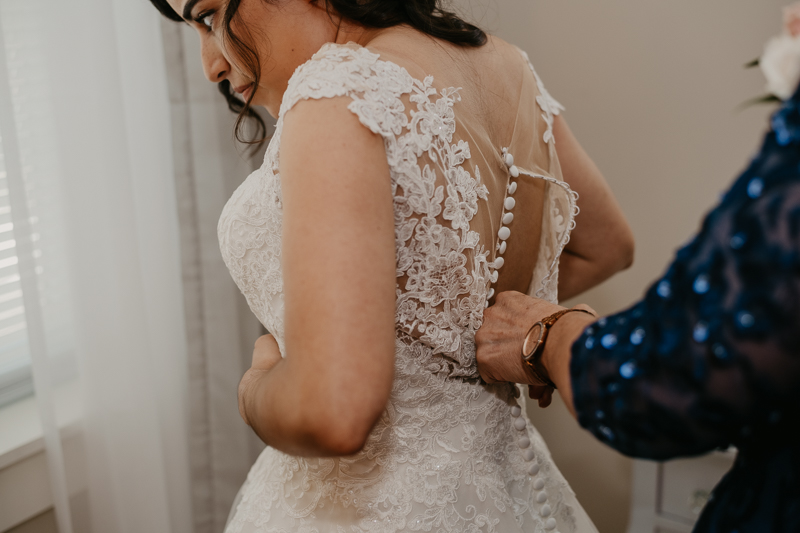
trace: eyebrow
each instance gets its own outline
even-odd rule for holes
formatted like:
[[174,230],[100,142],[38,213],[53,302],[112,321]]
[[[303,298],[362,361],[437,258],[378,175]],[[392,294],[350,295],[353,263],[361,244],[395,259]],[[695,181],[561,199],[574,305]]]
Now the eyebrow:
[[182,14],[183,18],[187,20],[191,20],[191,12],[194,7],[200,0],[188,0],[183,9],[183,13]]

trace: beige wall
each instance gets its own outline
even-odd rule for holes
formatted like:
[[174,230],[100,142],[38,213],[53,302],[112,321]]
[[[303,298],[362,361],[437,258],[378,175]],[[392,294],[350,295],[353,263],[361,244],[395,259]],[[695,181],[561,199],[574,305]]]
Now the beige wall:
[[[780,30],[780,8],[788,2],[779,0],[457,0],[484,28],[526,49],[551,93],[567,107],[566,117],[581,142],[602,169],[630,221],[638,243],[634,267],[580,298],[602,312],[611,312],[632,303],[663,270],[676,247],[693,234],[703,214],[753,154],[765,127],[768,108],[752,108],[738,113],[737,105],[763,93],[764,83],[758,70],[746,71],[741,65],[758,56],[766,40]],[[532,407],[531,415],[546,439],[557,462],[602,533],[615,533],[625,531],[630,490],[630,462],[600,445],[579,430],[560,405],[542,412]]]

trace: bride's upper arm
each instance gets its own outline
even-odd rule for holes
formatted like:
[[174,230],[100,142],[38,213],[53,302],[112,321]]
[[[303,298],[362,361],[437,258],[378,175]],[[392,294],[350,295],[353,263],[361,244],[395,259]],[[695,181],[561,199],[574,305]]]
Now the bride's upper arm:
[[385,407],[391,388],[394,367],[395,267],[394,221],[390,173],[382,138],[368,130],[347,107],[351,100],[346,97],[300,101],[285,115],[280,150],[280,169],[283,207],[283,257],[287,363],[297,365],[304,376],[305,398],[314,405],[320,416],[314,423],[335,423],[340,429],[366,435]]

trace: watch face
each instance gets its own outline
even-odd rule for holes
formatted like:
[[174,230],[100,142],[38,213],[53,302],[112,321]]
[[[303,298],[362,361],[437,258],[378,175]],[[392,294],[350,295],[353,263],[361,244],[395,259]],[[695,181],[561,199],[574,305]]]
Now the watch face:
[[538,322],[530,330],[523,343],[522,352],[526,360],[535,354],[542,342],[542,338],[545,330],[545,326],[542,322]]

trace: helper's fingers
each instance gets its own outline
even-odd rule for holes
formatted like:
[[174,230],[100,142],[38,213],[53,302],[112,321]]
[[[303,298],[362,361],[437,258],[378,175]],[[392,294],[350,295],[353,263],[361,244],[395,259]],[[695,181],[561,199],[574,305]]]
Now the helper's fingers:
[[547,387],[543,395],[539,398],[538,402],[540,408],[545,408],[549,406],[552,402],[552,397],[554,389],[551,387]]

